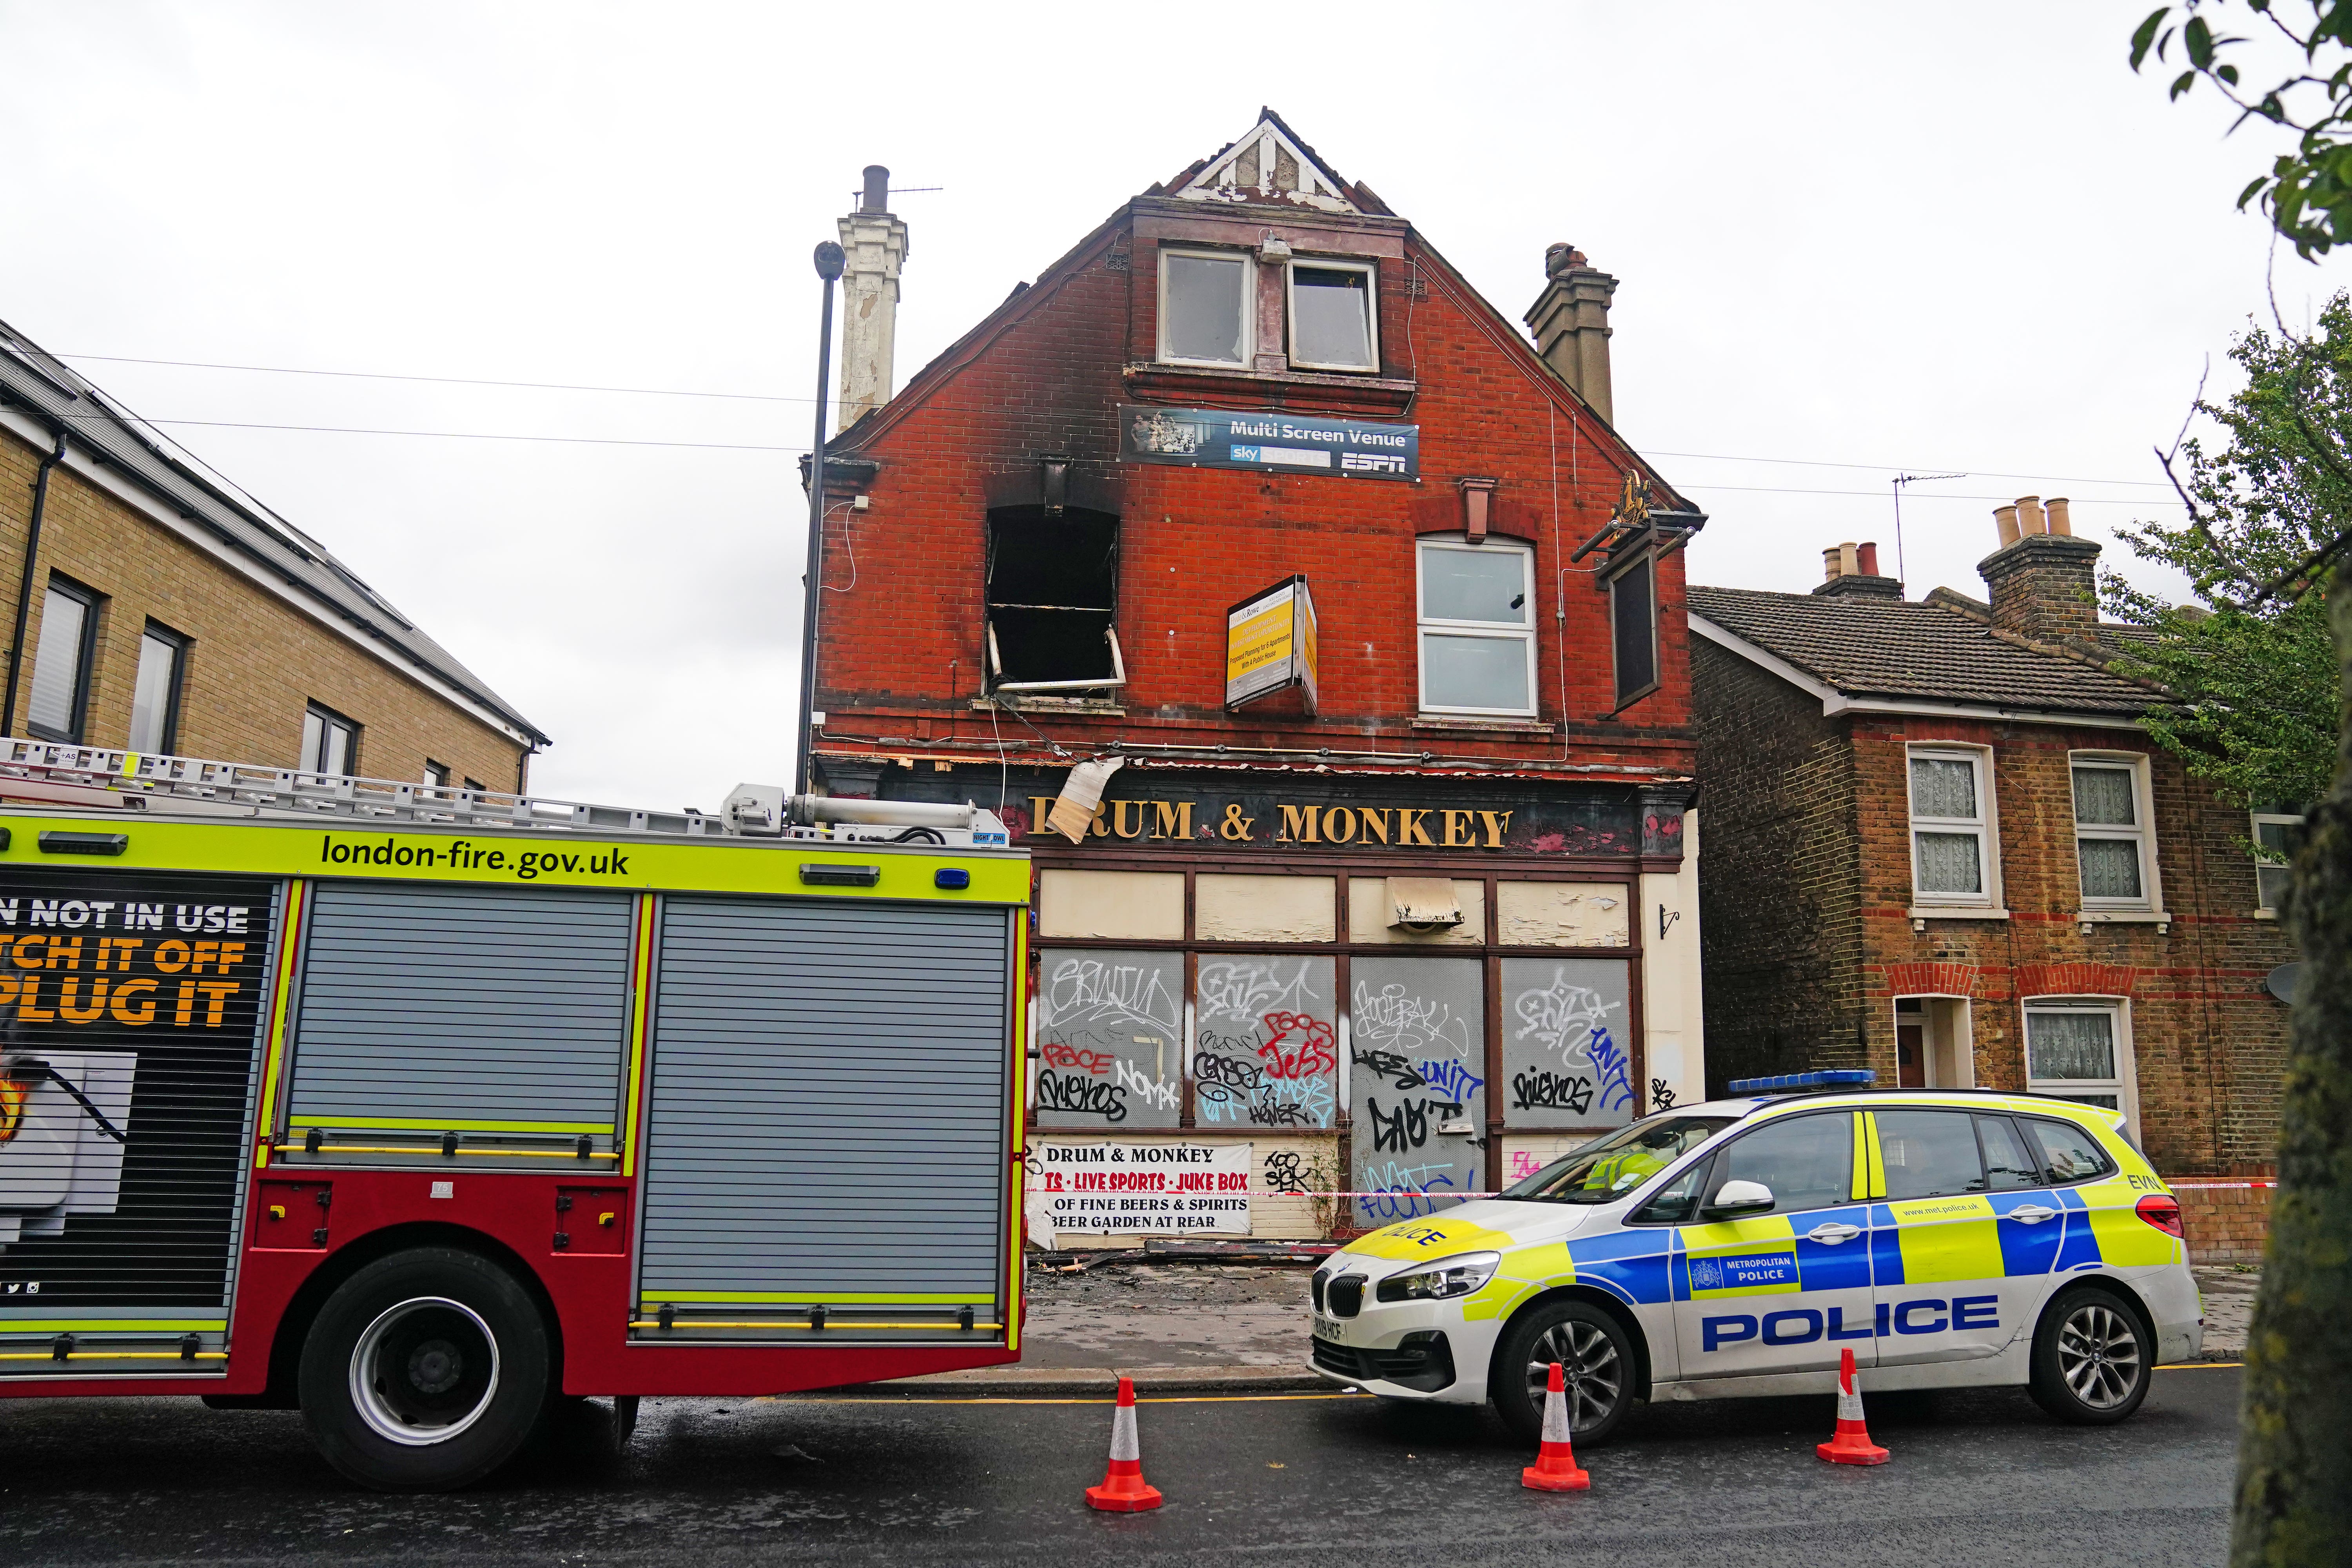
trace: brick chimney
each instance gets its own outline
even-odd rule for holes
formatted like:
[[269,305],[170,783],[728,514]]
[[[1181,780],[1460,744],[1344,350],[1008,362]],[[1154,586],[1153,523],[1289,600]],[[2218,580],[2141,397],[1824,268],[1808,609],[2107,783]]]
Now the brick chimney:
[[1994,510],[2000,548],[1978,564],[1989,590],[1992,624],[2006,630],[2046,642],[2094,642],[2098,618],[2094,571],[2102,548],[2095,542],[2072,536],[2068,500],[2029,496]]
[[1880,574],[1875,542],[1847,542],[1823,549],[1825,581],[1811,591],[1817,596],[1864,596],[1900,600],[1904,595],[1901,580]]
[[877,164],[865,169],[861,203],[856,211],[839,219],[839,238],[847,261],[844,274],[841,384],[835,426],[837,432],[888,401],[892,393],[896,310],[899,295],[899,275],[908,248],[906,224],[887,211],[888,169]]
[[1533,332],[1538,353],[1601,418],[1613,426],[1608,314],[1618,279],[1591,267],[1584,254],[1565,243],[1549,246],[1546,258],[1547,286],[1524,318]]

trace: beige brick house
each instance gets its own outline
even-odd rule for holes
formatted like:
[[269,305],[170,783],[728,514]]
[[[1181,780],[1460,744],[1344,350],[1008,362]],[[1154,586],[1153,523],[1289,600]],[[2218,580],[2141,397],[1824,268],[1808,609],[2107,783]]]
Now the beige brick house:
[[526,786],[528,760],[548,739],[446,651],[355,576],[315,540],[188,464],[86,380],[0,322],[0,628],[9,634],[0,724],[7,736],[519,792]]
[[2273,1160],[2287,1008],[2266,989],[2266,976],[2295,955],[2275,916],[2276,877],[2246,847],[2293,829],[2294,817],[2229,808],[2148,737],[2140,721],[2164,697],[2109,668],[2131,629],[2099,623],[2092,588],[2098,544],[2068,534],[2063,502],[2001,509],[2001,546],[1980,563],[1989,604],[1944,588],[1910,602],[1865,545],[1831,551],[1828,579],[1809,595],[1692,586],[1689,602],[1700,774],[1709,831],[1699,871],[1710,1087],[1734,1078],[1820,1068],[1871,1067],[1883,1084],[2034,1090],[2116,1107],[2159,1170],[2169,1175],[2260,1176]]

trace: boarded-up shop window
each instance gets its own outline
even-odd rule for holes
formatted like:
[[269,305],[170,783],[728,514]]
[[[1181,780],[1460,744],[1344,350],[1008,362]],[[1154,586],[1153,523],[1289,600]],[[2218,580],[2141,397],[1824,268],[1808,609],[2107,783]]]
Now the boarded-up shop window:
[[1338,1056],[1333,960],[1328,957],[1218,953],[1198,959],[1193,1060],[1195,1121],[1200,1128],[1323,1130],[1335,1124]]
[[1349,1096],[1352,1121],[1352,1190],[1358,1225],[1370,1227],[1434,1212],[1458,1201],[1454,1194],[1481,1190],[1486,1101],[1483,962],[1475,958],[1368,955],[1351,961]]
[[1626,961],[1513,958],[1501,963],[1505,1125],[1531,1128],[1596,1128],[1625,1124],[1633,1118],[1638,1097],[1633,1076],[1628,968]]
[[1036,1083],[1036,1123],[1041,1128],[1112,1132],[1173,1129],[1180,1126],[1183,1059],[1182,955],[1178,952],[1046,950],[1040,954],[1037,1013],[1040,1054]]
[[1111,514],[1070,506],[1053,512],[1044,506],[1016,506],[990,511],[986,590],[988,680],[992,691],[1112,689],[1125,682],[1114,626],[1118,572],[1118,519]]

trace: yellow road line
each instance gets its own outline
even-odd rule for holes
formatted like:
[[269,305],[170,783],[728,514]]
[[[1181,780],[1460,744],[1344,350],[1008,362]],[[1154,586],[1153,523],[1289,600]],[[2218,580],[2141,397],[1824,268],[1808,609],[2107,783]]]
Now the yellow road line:
[[2242,1367],[2246,1363],[2192,1363],[2160,1365],[2154,1370],[2160,1371],[2225,1369]]

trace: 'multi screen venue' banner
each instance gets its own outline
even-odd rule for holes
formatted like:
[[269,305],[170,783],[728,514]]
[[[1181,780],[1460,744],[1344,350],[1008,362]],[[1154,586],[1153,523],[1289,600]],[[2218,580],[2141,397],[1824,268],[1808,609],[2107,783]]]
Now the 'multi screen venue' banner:
[[1278,472],[1410,480],[1418,478],[1418,426],[1300,415],[1121,405],[1119,414],[1122,460]]

